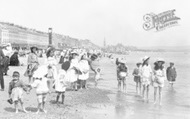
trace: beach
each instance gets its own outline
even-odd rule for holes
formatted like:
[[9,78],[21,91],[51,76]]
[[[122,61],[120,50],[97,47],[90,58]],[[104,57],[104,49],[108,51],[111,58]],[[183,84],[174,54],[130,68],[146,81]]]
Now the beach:
[[[52,93],[48,95],[47,106],[46,106],[48,113],[46,114],[41,111],[38,115],[34,113],[37,111],[37,103],[36,96],[34,88],[29,95],[24,94],[24,101],[26,109],[29,113],[20,112],[17,114],[14,113],[14,106],[7,103],[8,95],[8,84],[11,80],[12,72],[16,70],[20,72],[21,78],[24,82],[28,82],[28,78],[23,76],[25,69],[26,71],[26,57],[20,59],[25,65],[17,67],[9,67],[8,76],[4,76],[5,84],[5,91],[1,91],[0,94],[1,107],[0,108],[0,119],[20,119],[18,118],[26,119],[127,119],[137,119],[141,118],[152,119],[189,119],[190,117],[189,110],[190,112],[190,93],[188,93],[190,90],[190,81],[188,78],[190,75],[188,72],[190,69],[190,54],[186,54],[182,52],[177,53],[175,52],[156,52],[153,53],[149,52],[147,53],[141,52],[142,53],[132,52],[128,55],[114,55],[114,57],[125,57],[129,68],[129,76],[127,80],[127,93],[118,92],[117,88],[116,71],[116,67],[114,62],[107,58],[103,58],[99,61],[97,65],[101,68],[102,79],[98,82],[98,86],[94,87],[93,73],[91,73],[90,78],[87,83],[88,83],[88,89],[86,89],[75,91],[66,91],[65,103],[64,105],[60,104],[59,105],[55,104],[56,93],[52,92]],[[145,55],[150,56],[150,63],[152,67],[154,62],[158,58],[164,58],[166,62],[165,67],[169,67],[169,62],[174,62],[177,70],[177,80],[172,89],[166,80],[165,85],[163,89],[163,95],[162,106],[156,105],[153,104],[153,88],[151,85],[150,89],[149,102],[143,102],[142,98],[138,95],[136,95],[135,88],[135,83],[133,80],[132,72],[135,67],[136,63],[141,61],[141,58],[145,56]],[[44,58],[40,58],[40,63],[43,63]],[[60,68],[60,65],[56,67]]]

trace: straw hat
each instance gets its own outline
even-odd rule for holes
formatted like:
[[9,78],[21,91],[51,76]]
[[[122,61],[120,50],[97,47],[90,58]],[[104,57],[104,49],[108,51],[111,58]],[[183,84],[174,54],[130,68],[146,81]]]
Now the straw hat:
[[155,63],[162,62],[164,65],[165,62],[163,58],[158,58]]
[[120,59],[119,62],[125,64],[127,63],[127,61],[123,59]]
[[76,55],[78,55],[78,52],[76,50],[72,50],[71,53],[71,54]]
[[49,57],[51,51],[54,51],[56,49],[53,47],[49,47],[46,52],[46,56]]
[[148,56],[144,56],[142,60],[144,62],[148,60],[149,59],[151,58]]

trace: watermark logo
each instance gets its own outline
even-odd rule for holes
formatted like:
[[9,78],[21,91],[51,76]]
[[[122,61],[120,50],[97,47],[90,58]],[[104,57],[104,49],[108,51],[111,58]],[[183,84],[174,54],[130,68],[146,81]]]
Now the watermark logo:
[[147,31],[155,28],[157,32],[158,31],[163,30],[166,28],[177,25],[178,24],[178,20],[180,20],[180,18],[175,16],[174,11],[175,13],[175,8],[174,10],[170,10],[159,14],[157,15],[156,15],[153,13],[148,14],[144,15],[143,20],[144,18],[145,23],[143,25],[144,30],[146,30]]

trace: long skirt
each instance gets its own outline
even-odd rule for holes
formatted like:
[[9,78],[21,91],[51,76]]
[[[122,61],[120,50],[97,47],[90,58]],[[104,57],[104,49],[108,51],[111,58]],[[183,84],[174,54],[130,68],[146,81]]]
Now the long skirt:
[[25,70],[24,76],[28,77],[32,77],[32,76],[34,73],[38,68],[38,64],[36,63],[30,63],[32,64],[28,64],[26,71]]

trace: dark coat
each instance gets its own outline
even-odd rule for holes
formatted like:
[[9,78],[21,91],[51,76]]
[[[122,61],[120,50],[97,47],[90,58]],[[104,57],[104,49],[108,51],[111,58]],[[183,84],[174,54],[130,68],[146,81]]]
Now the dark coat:
[[175,81],[177,76],[177,73],[175,67],[171,68],[173,67],[168,67],[166,71],[167,75],[167,80],[170,81]]

